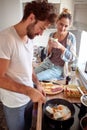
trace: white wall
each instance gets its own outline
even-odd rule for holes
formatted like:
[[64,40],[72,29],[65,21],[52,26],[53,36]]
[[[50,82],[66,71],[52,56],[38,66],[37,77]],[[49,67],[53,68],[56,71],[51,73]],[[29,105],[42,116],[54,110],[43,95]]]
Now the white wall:
[[[16,23],[21,19],[22,15],[22,8],[23,2],[29,1],[31,0],[0,0],[0,30],[1,30],[7,27]],[[69,2],[66,1],[68,0],[61,0],[62,3],[59,4],[59,3],[54,6],[57,6],[57,10],[58,8],[57,12],[59,12],[59,8],[60,10],[65,7],[72,9],[71,10],[72,13],[73,11],[73,9],[72,4],[73,6],[72,1],[74,0],[69,0]]]
[[73,15],[74,9],[74,0],[61,0],[60,12],[64,9],[62,8],[67,8],[71,11],[72,17],[72,25],[70,26],[73,26],[73,17],[74,13]]
[[21,19],[22,15],[22,4],[20,4],[20,0],[0,0],[0,31],[5,28],[7,28],[7,27],[16,23]]
[[49,29],[45,30],[42,36],[38,36],[34,38],[34,44],[38,46],[45,46],[46,48],[47,45],[49,36],[51,32],[55,32],[56,29]]

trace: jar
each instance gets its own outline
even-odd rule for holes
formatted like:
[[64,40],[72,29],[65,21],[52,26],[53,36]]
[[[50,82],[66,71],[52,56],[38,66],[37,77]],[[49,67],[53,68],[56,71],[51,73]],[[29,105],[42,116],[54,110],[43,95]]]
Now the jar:
[[70,77],[69,86],[70,84],[74,85],[78,85],[77,82],[76,76],[76,72],[72,70],[70,73]]

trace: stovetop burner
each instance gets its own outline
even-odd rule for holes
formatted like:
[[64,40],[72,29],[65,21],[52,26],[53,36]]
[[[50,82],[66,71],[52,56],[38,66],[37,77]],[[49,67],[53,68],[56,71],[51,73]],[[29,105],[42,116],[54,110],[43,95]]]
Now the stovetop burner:
[[72,125],[74,121],[74,118],[71,118],[67,123],[65,122],[66,123],[62,122],[64,123],[60,122],[61,123],[57,122],[54,124],[53,122],[49,122],[47,118],[46,117],[45,115],[43,118],[43,123],[42,124],[43,130],[70,130],[70,128]]

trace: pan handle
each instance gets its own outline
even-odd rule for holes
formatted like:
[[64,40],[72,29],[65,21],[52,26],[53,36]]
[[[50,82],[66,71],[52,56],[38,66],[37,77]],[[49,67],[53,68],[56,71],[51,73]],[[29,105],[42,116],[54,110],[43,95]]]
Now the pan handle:
[[79,85],[80,86],[77,86],[78,89],[82,95],[85,95],[83,91],[82,91],[80,87],[81,85],[79,79],[77,79],[77,81]]
[[81,103],[72,103],[80,109],[81,107]]
[[38,108],[37,117],[36,130],[42,130],[42,103],[40,102],[38,102]]

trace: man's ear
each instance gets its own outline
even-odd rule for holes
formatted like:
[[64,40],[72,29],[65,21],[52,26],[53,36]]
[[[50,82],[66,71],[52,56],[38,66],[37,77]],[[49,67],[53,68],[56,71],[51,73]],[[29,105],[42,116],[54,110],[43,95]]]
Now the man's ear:
[[32,24],[35,20],[35,15],[32,13],[31,13],[28,18],[28,19]]

